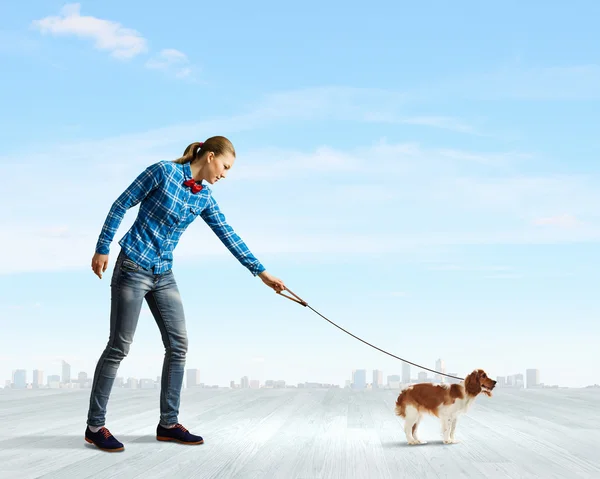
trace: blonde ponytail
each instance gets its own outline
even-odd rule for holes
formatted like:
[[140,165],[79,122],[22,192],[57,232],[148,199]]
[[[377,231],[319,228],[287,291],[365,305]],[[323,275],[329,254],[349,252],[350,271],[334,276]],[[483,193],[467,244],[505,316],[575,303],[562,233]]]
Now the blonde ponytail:
[[195,142],[189,145],[185,150],[183,156],[173,161],[176,163],[182,164],[192,162],[203,155],[207,151],[212,151],[217,156],[224,155],[222,154],[230,153],[235,157],[235,150],[231,142],[226,138],[222,136],[215,136],[210,138],[209,138],[204,142]]
[[196,142],[189,145],[185,150],[183,156],[173,161],[176,163],[182,164],[186,163],[191,162],[201,155],[198,154],[201,149],[203,145],[203,142]]

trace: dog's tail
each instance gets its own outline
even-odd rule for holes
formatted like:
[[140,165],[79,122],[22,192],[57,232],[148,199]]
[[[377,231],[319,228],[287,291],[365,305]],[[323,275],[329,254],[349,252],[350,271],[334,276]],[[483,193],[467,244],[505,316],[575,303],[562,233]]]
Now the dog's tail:
[[399,416],[404,417],[405,415],[406,400],[407,390],[403,390],[398,397],[396,401],[395,412],[396,415]]

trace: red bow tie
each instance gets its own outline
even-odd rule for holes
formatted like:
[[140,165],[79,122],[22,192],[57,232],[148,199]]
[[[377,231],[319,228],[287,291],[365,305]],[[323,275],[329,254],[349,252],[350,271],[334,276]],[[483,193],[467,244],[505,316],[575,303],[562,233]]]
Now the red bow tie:
[[194,195],[195,194],[201,191],[203,187],[202,186],[202,185],[197,184],[194,179],[190,179],[185,181],[184,180],[183,185],[186,186],[191,187],[191,191]]

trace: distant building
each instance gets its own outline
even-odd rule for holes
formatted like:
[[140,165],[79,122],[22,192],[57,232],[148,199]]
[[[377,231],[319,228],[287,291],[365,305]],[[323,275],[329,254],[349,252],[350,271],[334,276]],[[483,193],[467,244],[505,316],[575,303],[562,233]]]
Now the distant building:
[[399,389],[400,387],[400,376],[398,375],[391,375],[387,377],[387,384],[388,388],[395,389]]
[[365,368],[360,370],[353,370],[352,389],[360,390],[365,389],[367,385],[366,380],[366,372]]
[[12,381],[13,385],[13,388],[18,389],[24,389],[27,387],[26,374],[26,370],[24,369],[18,369],[14,371],[13,372],[13,377]]
[[152,379],[146,378],[142,378],[139,382],[139,388],[142,389],[154,389],[155,387],[155,383]]
[[62,383],[66,384],[71,382],[71,366],[67,362],[63,360],[62,363]]
[[78,382],[83,385],[84,384],[88,381],[88,377],[87,373],[82,371],[83,372],[79,372],[78,377]]
[[132,389],[138,389],[138,379],[137,379],[133,377],[129,377],[127,381],[127,388]]
[[47,381],[48,388],[57,389],[60,387],[60,376],[58,375],[49,375]]
[[409,363],[403,362],[402,363],[402,383],[407,384],[411,383],[411,367]]
[[[446,373],[444,361],[442,359],[438,359],[436,362],[435,370],[441,373]],[[436,373],[434,377],[437,382],[443,383],[444,381],[445,376]]]
[[373,389],[377,389],[382,387],[383,385],[383,372],[380,370],[373,370]]
[[199,369],[187,369],[187,388],[199,387],[200,383],[200,373]]
[[527,369],[526,371],[527,383],[527,388],[536,388],[540,386],[540,373],[538,369]]
[[44,374],[42,370],[35,369],[33,372],[32,387],[37,389],[38,388],[43,387],[43,378]]

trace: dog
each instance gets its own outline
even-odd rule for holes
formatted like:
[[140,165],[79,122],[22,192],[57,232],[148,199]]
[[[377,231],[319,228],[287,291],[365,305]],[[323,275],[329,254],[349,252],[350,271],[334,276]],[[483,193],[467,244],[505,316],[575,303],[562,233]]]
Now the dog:
[[431,383],[421,383],[409,386],[400,393],[395,404],[395,411],[396,415],[404,418],[404,431],[409,445],[427,444],[417,438],[417,427],[424,414],[429,414],[437,417],[441,420],[443,439],[444,444],[451,444],[459,442],[455,439],[455,434],[458,416],[467,412],[469,408],[479,394],[483,393],[490,397],[497,381],[490,379],[483,369],[477,369],[472,372],[460,383],[448,385],[435,385]]

